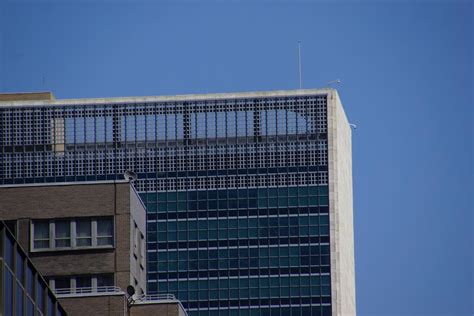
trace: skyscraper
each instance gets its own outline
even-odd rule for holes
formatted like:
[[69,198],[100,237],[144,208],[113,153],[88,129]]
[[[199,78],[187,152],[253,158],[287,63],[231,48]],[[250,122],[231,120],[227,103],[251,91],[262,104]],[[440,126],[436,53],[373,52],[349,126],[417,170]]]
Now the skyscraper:
[[13,100],[20,97],[10,95],[0,102],[1,180],[3,184],[89,181],[121,179],[125,170],[133,170],[139,176],[135,184],[147,206],[147,256],[148,266],[147,293],[174,293],[192,315],[349,315],[355,313],[352,201],[351,130],[336,91],[331,89],[281,91],[152,97],[54,100]]

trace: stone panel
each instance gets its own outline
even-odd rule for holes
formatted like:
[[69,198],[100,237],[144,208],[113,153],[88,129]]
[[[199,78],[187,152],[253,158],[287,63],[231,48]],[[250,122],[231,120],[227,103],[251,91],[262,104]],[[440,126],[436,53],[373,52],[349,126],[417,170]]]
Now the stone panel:
[[355,294],[354,251],[352,185],[352,174],[351,129],[338,95],[335,89],[328,95],[328,144],[330,219],[331,261],[332,315],[356,315]]

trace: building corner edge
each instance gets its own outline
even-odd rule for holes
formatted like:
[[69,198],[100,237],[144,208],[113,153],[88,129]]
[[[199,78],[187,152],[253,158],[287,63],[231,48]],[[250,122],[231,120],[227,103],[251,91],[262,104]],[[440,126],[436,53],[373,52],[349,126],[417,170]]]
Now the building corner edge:
[[352,155],[351,128],[348,121],[336,90],[332,90],[327,96],[328,149],[329,181],[330,246],[331,264],[331,278],[332,316],[343,316],[356,315],[355,286],[354,241],[353,216],[352,173]]

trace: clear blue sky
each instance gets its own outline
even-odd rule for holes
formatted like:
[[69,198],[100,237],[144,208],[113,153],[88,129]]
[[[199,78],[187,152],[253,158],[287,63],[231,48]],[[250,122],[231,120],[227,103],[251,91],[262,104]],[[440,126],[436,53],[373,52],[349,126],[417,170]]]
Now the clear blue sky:
[[473,311],[473,171],[473,1],[452,0],[448,1],[304,1],[226,1],[174,2],[56,1],[0,1],[0,91],[52,90],[58,98],[129,96],[286,89],[297,87],[296,56],[298,39],[303,43],[303,86],[309,88],[323,87],[328,81],[338,78],[343,82],[338,89],[350,121],[359,125],[353,136],[354,197],[358,315],[471,315]]

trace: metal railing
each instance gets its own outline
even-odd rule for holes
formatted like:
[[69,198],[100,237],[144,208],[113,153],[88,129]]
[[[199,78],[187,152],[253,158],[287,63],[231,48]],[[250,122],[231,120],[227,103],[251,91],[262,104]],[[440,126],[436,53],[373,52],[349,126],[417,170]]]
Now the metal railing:
[[142,295],[137,296],[137,301],[146,302],[152,301],[177,300],[174,294],[156,294],[148,295],[144,294]]
[[86,294],[96,294],[117,293],[122,292],[121,288],[120,288],[116,286],[100,286],[98,287],[89,287],[73,288],[69,288],[55,289],[55,294],[58,295],[65,295]]
[[135,299],[133,304],[155,304],[172,302],[173,303],[177,303],[180,307],[180,315],[181,313],[186,316],[188,315],[188,314],[181,302],[177,299],[175,295],[166,293],[167,294],[157,294],[147,295],[145,294],[141,295],[137,295]]

